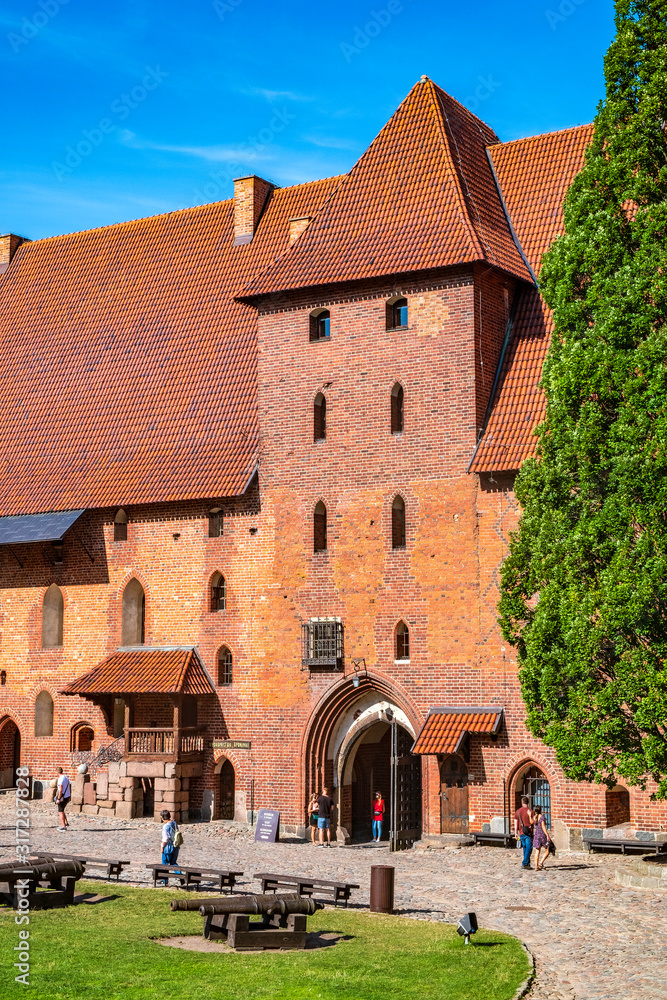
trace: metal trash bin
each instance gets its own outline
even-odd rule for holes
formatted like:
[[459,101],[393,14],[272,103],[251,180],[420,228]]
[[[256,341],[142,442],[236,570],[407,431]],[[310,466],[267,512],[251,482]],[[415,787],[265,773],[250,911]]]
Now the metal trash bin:
[[375,912],[392,914],[394,910],[394,887],[395,867],[386,865],[373,865],[371,869],[370,898],[370,911]]

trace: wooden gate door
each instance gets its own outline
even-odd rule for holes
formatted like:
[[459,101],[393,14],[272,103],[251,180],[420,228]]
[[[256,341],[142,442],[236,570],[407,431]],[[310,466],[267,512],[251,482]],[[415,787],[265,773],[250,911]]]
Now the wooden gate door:
[[441,788],[441,833],[465,834],[469,832],[468,789],[468,774],[466,764],[460,757],[450,756],[445,759],[440,768]]
[[219,791],[219,818],[226,820],[233,820],[235,815],[235,774],[233,766],[229,760],[225,760],[220,772]]
[[411,753],[413,738],[394,721],[392,725],[391,760],[391,804],[390,851],[409,849],[421,836],[421,758]]

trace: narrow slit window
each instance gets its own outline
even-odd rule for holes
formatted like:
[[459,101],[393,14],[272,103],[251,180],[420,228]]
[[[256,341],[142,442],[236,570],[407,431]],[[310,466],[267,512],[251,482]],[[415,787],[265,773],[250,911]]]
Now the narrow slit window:
[[47,590],[44,596],[42,611],[42,649],[60,648],[63,644],[64,602],[62,593],[56,584],[52,584]]
[[330,314],[329,310],[323,309],[314,310],[310,315],[310,341],[313,342],[329,339],[330,335]]
[[402,433],[404,428],[404,391],[400,383],[396,383],[392,389],[391,394],[391,434],[397,434]]
[[218,686],[228,686],[232,684],[233,678],[233,661],[232,654],[228,647],[224,646],[219,650],[218,657]]
[[122,646],[128,646],[144,645],[145,640],[145,592],[137,579],[133,578],[125,588],[122,598]]
[[408,326],[408,304],[406,298],[397,298],[386,303],[386,329],[389,330],[404,328]]
[[409,639],[409,630],[407,626],[404,622],[400,622],[396,628],[395,657],[396,660],[410,660]]
[[224,532],[224,524],[223,511],[219,508],[214,508],[209,511],[208,518],[208,536],[212,538],[221,537]]
[[127,540],[127,528],[128,520],[126,512],[121,508],[117,513],[114,520],[114,542],[123,542]]
[[226,610],[226,582],[224,576],[220,573],[215,573],[211,581],[210,604],[211,613]]
[[406,528],[405,505],[403,498],[400,496],[396,496],[393,501],[392,506],[392,549],[398,549],[405,548],[406,544]]
[[322,393],[318,393],[314,402],[314,441],[326,439],[326,399]]
[[327,512],[324,504],[321,500],[316,506],[314,512],[314,551],[318,552],[327,550]]

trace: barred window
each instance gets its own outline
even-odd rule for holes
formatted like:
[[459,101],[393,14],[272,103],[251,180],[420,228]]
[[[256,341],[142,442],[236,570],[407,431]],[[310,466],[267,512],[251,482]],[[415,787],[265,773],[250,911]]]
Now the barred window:
[[224,576],[218,572],[214,574],[211,580],[210,609],[211,613],[225,610],[226,606],[226,582]]
[[314,405],[314,432],[313,436],[315,441],[326,439],[326,399],[320,391],[315,398]]
[[232,654],[228,647],[222,646],[218,653],[218,686],[225,686],[231,685],[233,680],[233,661]]
[[224,526],[223,511],[219,508],[214,508],[209,511],[208,518],[208,536],[213,538],[222,536],[224,532],[223,530]]
[[396,627],[395,642],[395,660],[410,660],[409,639],[409,629],[402,620]]
[[327,512],[326,507],[321,500],[315,507],[313,519],[314,545],[313,547],[315,552],[324,551],[327,549]]
[[392,549],[405,548],[406,544],[406,528],[405,505],[403,498],[399,495],[394,498],[392,505]]
[[392,389],[391,394],[391,430],[392,434],[402,433],[404,428],[403,424],[404,416],[404,390],[400,383],[397,382]]
[[343,670],[344,652],[343,638],[344,638],[343,626],[338,618],[316,618],[302,625],[302,664],[311,668]]

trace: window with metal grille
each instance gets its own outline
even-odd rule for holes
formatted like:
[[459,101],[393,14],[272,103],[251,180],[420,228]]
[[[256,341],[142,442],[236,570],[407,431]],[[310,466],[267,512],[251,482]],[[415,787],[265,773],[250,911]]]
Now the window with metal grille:
[[325,309],[319,309],[313,311],[310,315],[310,341],[313,342],[330,338],[330,312]]
[[408,306],[406,298],[397,298],[386,303],[386,330],[406,328],[408,324]]
[[392,434],[403,433],[404,395],[404,391],[400,383],[396,383],[392,389],[391,394],[391,430]]
[[314,534],[314,545],[313,547],[315,552],[325,551],[327,548],[327,514],[326,507],[322,501],[319,501],[314,510],[313,524]]
[[405,505],[403,498],[400,495],[395,497],[392,503],[392,549],[405,548],[406,544],[406,528]]
[[211,612],[216,612],[225,610],[226,606],[226,582],[224,577],[221,573],[217,573],[212,577],[211,584],[210,607]]
[[226,646],[222,646],[218,653],[218,686],[224,686],[231,685],[233,680],[233,660],[231,651]]
[[126,512],[124,510],[120,509],[117,513],[114,520],[114,541],[118,542],[127,541],[127,524],[128,520]]
[[208,536],[212,538],[223,536],[223,511],[218,508],[213,508],[208,515]]
[[404,622],[400,622],[396,629],[396,642],[395,646],[396,650],[395,655],[396,660],[410,660],[409,639],[409,630],[407,626]]
[[322,393],[318,393],[314,402],[314,441],[326,439],[326,399]]
[[343,670],[344,650],[343,640],[344,636],[343,626],[339,619],[333,618],[318,618],[302,624],[302,664],[313,669]]

